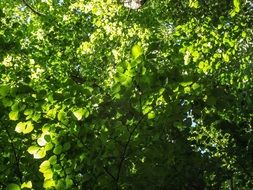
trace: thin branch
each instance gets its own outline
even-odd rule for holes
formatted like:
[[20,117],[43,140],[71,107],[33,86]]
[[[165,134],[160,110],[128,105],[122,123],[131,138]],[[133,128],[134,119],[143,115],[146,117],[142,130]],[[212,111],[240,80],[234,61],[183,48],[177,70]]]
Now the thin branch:
[[144,114],[141,119],[138,122],[131,132],[128,138],[127,142],[124,147],[123,153],[122,154],[121,159],[119,163],[118,171],[116,179],[117,183],[118,183],[120,176],[121,171],[123,164],[123,163],[125,159],[128,147],[131,141],[132,135],[133,135],[135,131],[138,127],[144,118],[145,116]]
[[32,6],[28,4],[26,0],[22,0],[23,3],[34,13],[40,16],[47,16],[45,14],[41,13],[33,8]]
[[22,184],[22,177],[23,179],[22,173],[20,169],[19,160],[18,153],[17,155],[16,149],[13,143],[13,139],[10,134],[6,126],[5,125],[5,129],[8,137],[10,141],[12,150],[14,155],[16,168],[17,168],[17,174],[20,181]]
[[108,175],[115,181],[117,181],[116,177],[105,167],[103,167],[103,168]]

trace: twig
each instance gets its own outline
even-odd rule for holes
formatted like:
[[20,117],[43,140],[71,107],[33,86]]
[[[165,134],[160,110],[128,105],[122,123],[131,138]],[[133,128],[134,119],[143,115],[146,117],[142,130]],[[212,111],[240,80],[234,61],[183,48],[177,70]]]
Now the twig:
[[20,170],[19,159],[18,155],[16,151],[16,147],[15,149],[13,142],[13,139],[10,134],[6,126],[5,125],[5,129],[8,137],[10,141],[12,150],[15,158],[15,164],[17,168],[18,171],[17,172],[18,177],[21,183],[22,183],[22,177],[23,179],[22,172]]
[[113,177],[111,178],[115,181],[117,181],[117,180],[113,174],[105,167],[103,167],[103,168],[107,174],[111,177]]
[[32,6],[28,4],[26,0],[22,0],[23,3],[34,13],[40,16],[47,16],[45,14],[41,13],[33,8]]
[[127,149],[129,145],[129,144],[131,141],[132,135],[133,135],[135,131],[138,127],[144,118],[145,116],[144,114],[142,117],[138,122],[131,132],[128,138],[127,142],[124,147],[123,153],[122,154],[121,159],[119,163],[118,171],[116,179],[117,183],[118,183],[120,176],[121,171],[123,164],[124,161],[126,156]]

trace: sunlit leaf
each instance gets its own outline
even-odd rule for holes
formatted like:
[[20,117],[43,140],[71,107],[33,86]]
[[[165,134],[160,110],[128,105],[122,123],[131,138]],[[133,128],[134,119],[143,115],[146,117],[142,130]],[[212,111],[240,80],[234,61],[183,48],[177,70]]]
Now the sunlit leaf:
[[34,127],[31,121],[26,122],[26,125],[24,130],[23,131],[24,134],[27,134],[33,131]]
[[138,44],[137,44],[133,46],[132,49],[132,55],[134,59],[136,59],[142,55],[143,53],[143,51],[140,45]]
[[43,161],[40,165],[39,170],[42,174],[43,173],[49,169],[51,169],[50,164],[51,163],[47,160]]
[[30,146],[27,151],[31,154],[35,154],[40,148],[41,147],[34,146]]
[[24,122],[19,122],[16,126],[15,131],[19,133],[22,133],[24,130],[26,126],[26,123]]
[[67,120],[66,119],[67,115],[65,111],[64,110],[60,110],[57,115],[58,120],[61,121]]
[[45,180],[43,184],[43,187],[47,189],[48,188],[54,187],[55,185],[55,181],[52,179],[47,179],[49,180]]
[[9,116],[10,120],[11,120],[15,121],[19,119],[19,112],[17,111],[11,111],[9,114]]
[[30,189],[32,188],[32,181],[27,181],[29,182],[23,182],[21,186],[21,189],[27,188]]
[[89,113],[87,109],[85,108],[79,108],[81,109],[77,109],[77,110],[73,112],[74,116],[78,119],[76,120],[81,120],[84,116],[84,118],[88,117]]

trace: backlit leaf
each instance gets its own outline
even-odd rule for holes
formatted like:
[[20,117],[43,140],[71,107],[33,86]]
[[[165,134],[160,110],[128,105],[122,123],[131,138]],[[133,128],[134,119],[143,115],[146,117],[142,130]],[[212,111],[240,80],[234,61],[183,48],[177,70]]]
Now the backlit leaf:
[[11,111],[9,114],[9,116],[10,120],[11,120],[15,121],[19,119],[19,112],[17,111]]

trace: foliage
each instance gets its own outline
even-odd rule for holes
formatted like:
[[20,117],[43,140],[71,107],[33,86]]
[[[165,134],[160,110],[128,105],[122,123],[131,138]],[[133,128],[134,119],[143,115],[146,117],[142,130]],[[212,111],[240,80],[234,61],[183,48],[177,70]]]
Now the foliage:
[[231,1],[201,0],[148,0],[139,10],[129,10],[116,0],[71,0],[15,1],[1,0],[0,5],[0,116],[0,189],[142,189],[253,189],[253,144],[252,140],[253,96],[252,30],[252,1],[236,0]]

